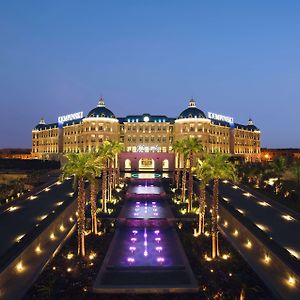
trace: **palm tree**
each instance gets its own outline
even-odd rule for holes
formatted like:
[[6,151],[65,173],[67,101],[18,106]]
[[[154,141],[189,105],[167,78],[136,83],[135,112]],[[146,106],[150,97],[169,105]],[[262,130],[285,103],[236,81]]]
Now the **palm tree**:
[[115,188],[116,184],[119,184],[119,179],[120,177],[118,163],[118,154],[122,151],[123,147],[123,146],[120,142],[116,141],[112,141],[111,143],[110,141],[110,146],[108,158],[108,200],[111,201],[112,193],[112,189]]
[[109,160],[111,159],[112,153],[111,149],[112,149],[110,141],[106,141],[101,144],[98,153],[99,154],[95,162],[103,165],[102,174],[102,210],[105,214],[107,211],[107,184],[107,175]]
[[188,195],[188,211],[189,213],[192,209],[193,188],[193,178],[192,169],[194,162],[194,155],[198,155],[203,151],[203,147],[199,139],[194,137],[191,137],[187,139],[186,138],[185,143],[186,150],[189,160],[189,176]]
[[212,174],[211,166],[207,163],[206,156],[202,159],[198,159],[195,167],[193,167],[193,171],[197,177],[200,181],[199,186],[200,193],[199,202],[199,214],[198,229],[198,233],[200,236],[204,232],[205,218],[206,196],[206,185],[209,181],[213,179]]
[[85,153],[70,153],[66,155],[67,161],[62,168],[62,172],[61,179],[63,182],[66,178],[74,175],[74,189],[78,186],[77,208],[78,214],[77,220],[78,230],[78,252],[81,256],[85,256],[85,186],[84,181],[89,175],[91,173],[89,161],[89,155]]
[[210,155],[206,157],[207,163],[210,167],[212,173],[213,183],[213,190],[212,213],[212,259],[219,255],[218,232],[218,215],[219,193],[219,179],[223,179],[236,181],[236,171],[235,167],[232,163],[228,161],[229,157],[228,155],[217,152]]
[[181,202],[185,202],[186,186],[187,165],[187,160],[189,156],[186,140],[181,140],[180,143],[179,148],[179,152],[183,161],[183,170],[181,188]]
[[123,144],[117,141],[113,141],[115,142],[112,142],[112,150],[114,157],[113,162],[114,160],[114,167],[113,165],[114,170],[113,179],[113,186],[119,185],[120,173],[119,163],[118,160],[118,156],[123,149]]
[[175,177],[176,186],[177,190],[179,188],[180,174],[180,161],[181,155],[180,151],[182,143],[182,140],[177,140],[173,143],[172,147],[175,153],[177,161],[177,165]]
[[87,176],[90,183],[90,193],[91,213],[91,219],[92,223],[91,226],[91,230],[95,235],[98,232],[97,227],[97,184],[96,177],[100,175],[103,165],[102,161],[98,159],[98,154],[96,153],[89,153],[88,165],[89,165],[90,174]]

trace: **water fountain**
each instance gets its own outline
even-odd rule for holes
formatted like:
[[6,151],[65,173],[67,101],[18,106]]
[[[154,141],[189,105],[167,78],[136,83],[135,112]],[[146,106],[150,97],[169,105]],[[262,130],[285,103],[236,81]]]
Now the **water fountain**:
[[145,180],[144,182],[140,180],[135,182],[128,188],[127,199],[119,217],[119,226],[114,237],[96,280],[93,288],[95,292],[102,293],[110,293],[114,292],[118,293],[137,292],[153,293],[164,292],[181,292],[196,291],[198,287],[176,232],[169,220],[173,220],[173,215],[166,201],[163,196],[164,192],[161,186],[157,182]]

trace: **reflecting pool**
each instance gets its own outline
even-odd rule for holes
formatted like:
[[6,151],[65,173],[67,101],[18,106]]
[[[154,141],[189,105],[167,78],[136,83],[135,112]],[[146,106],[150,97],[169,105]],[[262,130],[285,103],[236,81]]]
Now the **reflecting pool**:
[[175,246],[173,228],[162,228],[148,227],[126,227],[120,228],[119,235],[115,245],[114,246],[114,250],[108,264],[109,266],[118,267],[167,267],[183,265],[182,259]]
[[167,211],[165,205],[165,201],[159,200],[161,201],[144,201],[130,200],[126,205],[126,213],[125,218],[148,219],[163,218],[167,217],[166,215]]
[[129,187],[128,192],[132,194],[145,195],[151,194],[155,195],[159,195],[162,191],[162,188],[158,186],[154,186],[153,184],[149,184],[149,186],[146,182],[145,184],[140,184]]

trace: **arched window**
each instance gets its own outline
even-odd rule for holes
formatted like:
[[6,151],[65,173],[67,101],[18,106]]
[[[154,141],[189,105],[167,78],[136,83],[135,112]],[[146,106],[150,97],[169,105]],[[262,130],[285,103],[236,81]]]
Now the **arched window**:
[[164,159],[162,163],[162,167],[163,171],[168,171],[169,169],[169,160],[168,159]]
[[131,170],[131,160],[130,159],[126,159],[125,162],[125,170],[128,170],[126,171]]

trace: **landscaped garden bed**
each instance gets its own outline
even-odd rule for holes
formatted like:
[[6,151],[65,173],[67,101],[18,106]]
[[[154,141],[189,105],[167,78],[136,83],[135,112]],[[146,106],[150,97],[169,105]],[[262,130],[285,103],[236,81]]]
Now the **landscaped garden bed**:
[[190,222],[179,222],[178,233],[194,273],[198,280],[200,289],[203,299],[240,299],[242,289],[246,299],[273,299],[272,295],[264,284],[250,267],[228,242],[219,234],[220,253],[220,257],[214,260],[210,259],[211,251],[211,239],[209,231],[210,221],[207,219],[206,230],[204,235],[196,237],[193,236],[193,231],[196,227],[196,223]]

